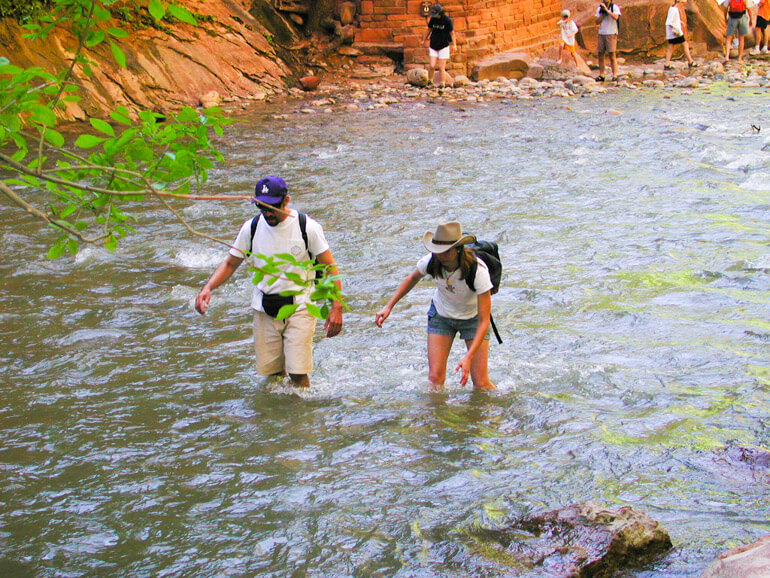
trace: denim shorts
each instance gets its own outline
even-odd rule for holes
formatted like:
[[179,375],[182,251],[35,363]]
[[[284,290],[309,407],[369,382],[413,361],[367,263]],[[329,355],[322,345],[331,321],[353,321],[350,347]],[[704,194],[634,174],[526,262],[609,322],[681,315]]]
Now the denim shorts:
[[[463,320],[444,317],[438,314],[432,301],[428,313],[428,333],[438,334],[448,336],[454,338],[458,331],[462,340],[468,341],[472,340],[475,336],[479,321],[478,315],[470,319]],[[486,332],[485,339],[489,340],[489,331]]]

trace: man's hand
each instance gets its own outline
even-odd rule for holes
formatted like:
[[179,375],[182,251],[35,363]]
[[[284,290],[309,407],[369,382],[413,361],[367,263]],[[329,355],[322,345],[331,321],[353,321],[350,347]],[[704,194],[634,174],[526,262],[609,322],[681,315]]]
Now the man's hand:
[[382,327],[384,322],[389,316],[391,312],[390,308],[386,306],[378,312],[376,313],[375,322],[378,327]]
[[342,312],[342,304],[335,302],[332,307],[326,320],[324,327],[327,332],[326,337],[333,337],[337,335],[341,332],[343,323]]
[[201,315],[205,315],[206,311],[209,307],[210,301],[212,294],[210,290],[203,288],[197,296],[195,303],[195,308]]

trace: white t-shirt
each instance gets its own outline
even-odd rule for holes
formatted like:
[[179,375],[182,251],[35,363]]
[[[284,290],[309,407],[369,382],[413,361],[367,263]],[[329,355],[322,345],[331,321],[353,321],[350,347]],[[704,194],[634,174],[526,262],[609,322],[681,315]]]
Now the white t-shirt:
[[[308,260],[309,256],[299,227],[298,212],[290,209],[291,215],[274,227],[270,226],[264,218],[259,218],[254,238],[253,253],[271,256],[282,253],[290,254],[300,261]],[[300,286],[286,279],[279,279],[272,284],[268,284],[272,277],[266,277],[256,285],[252,296],[251,307],[262,312],[262,292],[277,294],[287,290],[302,290]],[[309,250],[314,257],[330,249],[320,224],[308,216],[306,228]],[[229,253],[237,258],[245,258],[245,251],[250,251],[251,218],[243,224]],[[284,271],[296,273],[309,280],[314,274],[299,267],[286,264],[281,266]],[[313,287],[305,288],[302,294],[295,296],[295,303],[305,304],[308,300]],[[254,261],[257,266],[264,264],[264,260],[255,257]]]
[[680,12],[677,6],[671,6],[668,10],[665,26],[666,26],[666,36],[667,40],[681,36],[683,32]]
[[[613,35],[618,34],[618,25],[617,20],[604,13],[601,7],[597,9],[596,18],[603,16],[599,27],[598,34],[601,35]],[[621,12],[619,7],[613,3],[612,6],[612,13],[620,16]]]
[[[460,278],[462,272],[459,268],[451,273],[448,277],[439,277],[435,279],[436,287],[433,297],[433,302],[439,315],[450,318],[463,320],[475,317],[478,313],[478,305],[477,296],[491,290],[492,284],[486,264],[477,257],[478,266],[474,282],[475,293],[471,291],[465,279]],[[427,268],[432,254],[428,253],[417,262],[417,269],[423,276],[427,275]]]
[[579,29],[574,20],[569,19],[568,21],[560,20],[558,24],[561,29],[561,38],[564,43],[569,46],[573,46],[575,43],[575,37]]

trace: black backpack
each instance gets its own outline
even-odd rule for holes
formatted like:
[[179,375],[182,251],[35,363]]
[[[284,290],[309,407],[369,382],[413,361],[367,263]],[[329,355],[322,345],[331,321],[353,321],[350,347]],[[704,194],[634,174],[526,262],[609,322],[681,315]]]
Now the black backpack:
[[[499,254],[499,248],[496,242],[477,240],[473,243],[466,246],[469,248],[475,250],[475,254],[484,262],[487,267],[493,287],[490,292],[493,295],[498,292],[502,276],[502,265]],[[471,291],[475,292],[475,278],[478,267],[478,263],[475,260],[468,276],[466,282]],[[502,339],[490,313],[490,323],[498,343],[502,344]]]
[[[298,211],[298,219],[300,230],[305,246],[305,247],[310,259],[318,263],[317,259],[312,254],[309,249],[309,243],[306,230],[307,226],[307,214]],[[253,254],[253,242],[259,220],[262,215],[260,214],[253,218],[251,222],[250,250]],[[315,273],[316,279],[320,279],[323,275],[322,271],[319,268]]]

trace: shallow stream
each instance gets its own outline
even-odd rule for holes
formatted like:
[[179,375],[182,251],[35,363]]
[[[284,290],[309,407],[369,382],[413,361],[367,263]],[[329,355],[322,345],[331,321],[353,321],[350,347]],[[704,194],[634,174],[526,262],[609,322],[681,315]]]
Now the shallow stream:
[[[436,102],[414,103],[357,113],[274,116],[275,109],[257,110],[233,127],[222,147],[227,161],[212,174],[207,193],[250,193],[258,176],[280,173],[289,183],[294,206],[321,220],[342,271],[350,308],[341,337],[317,338],[312,391],[297,395],[284,383],[267,383],[254,375],[246,271],[216,292],[208,316],[194,314],[189,303],[226,250],[189,234],[166,214],[139,210],[139,231],[114,253],[86,248],[75,259],[45,260],[51,233],[6,204],[0,204],[3,246],[0,331],[0,575],[495,576],[511,572],[483,553],[465,531],[474,524],[494,525],[519,515],[592,499],[612,508],[629,505],[651,515],[668,529],[675,547],[655,564],[628,572],[635,576],[698,576],[720,552],[770,534],[769,471],[744,458],[749,450],[770,448],[770,143],[767,92],[733,92],[717,85],[694,94],[625,91],[593,98],[517,101],[458,107]],[[505,343],[491,345],[490,372],[499,392],[475,394],[451,376],[444,394],[428,394],[424,324],[432,287],[426,280],[400,303],[383,329],[375,328],[374,316],[422,254],[421,237],[441,220],[459,219],[466,230],[499,243],[506,273],[492,309]],[[230,241],[253,209],[247,202],[188,204],[183,214],[197,227]],[[458,341],[449,362],[456,364],[463,349]]]

